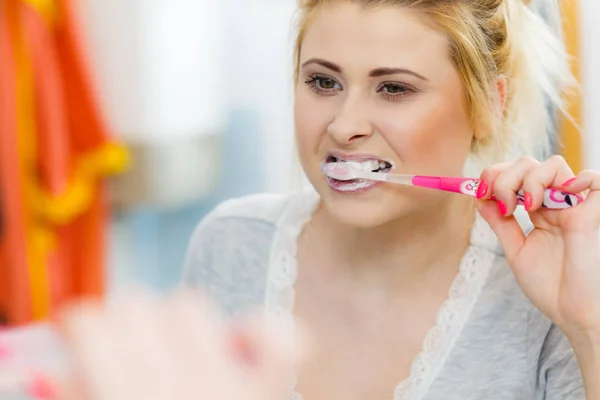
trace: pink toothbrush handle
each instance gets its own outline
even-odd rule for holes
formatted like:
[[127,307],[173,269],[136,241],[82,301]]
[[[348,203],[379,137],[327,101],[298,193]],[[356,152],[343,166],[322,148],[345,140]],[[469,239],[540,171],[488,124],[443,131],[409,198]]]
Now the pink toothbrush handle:
[[[435,189],[464,194],[469,196],[476,197],[479,184],[479,179],[470,178],[436,177],[415,176],[412,181],[415,186],[425,187]],[[583,198],[577,194],[566,192],[559,189],[549,188],[544,191],[544,199],[542,205],[543,208],[552,209],[564,209],[576,206],[582,202]],[[524,194],[522,190],[517,193],[517,205],[524,205]],[[495,200],[493,196],[490,199]]]

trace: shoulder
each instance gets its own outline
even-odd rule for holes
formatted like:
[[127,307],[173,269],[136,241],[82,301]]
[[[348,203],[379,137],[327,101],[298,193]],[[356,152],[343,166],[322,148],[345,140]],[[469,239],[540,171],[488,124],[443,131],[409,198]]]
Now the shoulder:
[[200,222],[198,228],[220,221],[228,219],[241,219],[258,221],[266,223],[275,224],[280,217],[289,201],[293,198],[293,194],[260,193],[227,200],[220,203]]
[[262,301],[272,240],[275,233],[276,222],[285,207],[287,196],[274,194],[257,194],[228,200],[219,204],[199,222],[189,242],[183,270],[182,284],[187,287],[200,289],[215,301],[226,314],[244,312],[250,307],[258,307]]
[[219,252],[242,245],[255,246],[259,242],[264,246],[268,241],[268,237],[273,235],[277,223],[288,206],[294,195],[288,194],[279,194],[261,193],[227,200],[220,203],[201,220],[196,227],[188,245],[188,262],[190,258],[207,257],[210,253]]
[[227,313],[241,311],[253,306],[258,306],[264,297],[266,280],[272,249],[278,230],[294,215],[301,214],[307,199],[302,193],[289,193],[285,194],[257,194],[228,200],[219,204],[200,221],[190,239],[183,269],[182,284],[189,287],[201,288],[218,301]]
[[[234,244],[236,239],[240,238],[244,232],[254,234],[256,229],[263,230],[275,230],[278,226],[285,225],[298,216],[303,216],[313,207],[317,200],[316,193],[307,189],[302,191],[285,193],[260,193],[227,200],[220,203],[199,222],[191,238],[190,247],[193,248],[196,243],[218,232],[221,238],[227,238],[227,242]],[[227,236],[222,235],[227,232]]]

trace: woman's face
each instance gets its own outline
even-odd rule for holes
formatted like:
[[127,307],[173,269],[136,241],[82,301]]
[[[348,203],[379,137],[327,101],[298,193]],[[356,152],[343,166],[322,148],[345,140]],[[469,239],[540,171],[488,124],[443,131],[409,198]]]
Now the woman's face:
[[396,185],[332,181],[321,173],[321,164],[337,160],[374,160],[389,161],[394,167],[394,173],[445,176],[460,176],[467,157],[473,136],[463,82],[451,59],[446,35],[434,29],[418,12],[398,7],[385,7],[367,10],[349,1],[322,7],[308,28],[300,51],[300,67],[295,99],[295,118],[296,138],[301,162],[309,180],[318,192],[330,213],[343,222],[360,227],[373,227],[438,206],[449,198],[441,192]]

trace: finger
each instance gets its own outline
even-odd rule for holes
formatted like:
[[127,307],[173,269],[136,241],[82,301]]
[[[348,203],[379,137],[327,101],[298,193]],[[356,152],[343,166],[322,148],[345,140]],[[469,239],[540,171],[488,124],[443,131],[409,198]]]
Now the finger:
[[64,379],[57,379],[55,382],[56,394],[55,399],[60,400],[74,400],[91,399],[86,393],[84,389],[79,386],[77,382],[73,379],[66,378]]
[[523,247],[525,243],[526,237],[517,220],[512,215],[507,217],[503,216],[500,212],[494,201],[476,201],[477,208],[480,214],[488,223],[498,238],[505,252],[506,258],[510,263],[516,258]]
[[513,163],[500,163],[487,168],[481,173],[477,193],[477,198],[481,200],[488,200],[493,194],[492,190],[494,183],[499,175],[504,171],[510,167]]
[[569,181],[566,186],[563,186],[564,189],[573,192],[582,192],[587,190],[591,191],[590,192],[587,197],[593,196],[600,197],[598,193],[600,190],[600,172],[592,170],[584,170],[578,174],[574,179]]
[[77,393],[83,394],[80,398],[88,398],[96,400],[126,400],[128,396],[127,388],[130,384],[126,375],[122,373],[123,369],[127,369],[123,355],[127,349],[118,346],[118,338],[103,307],[98,303],[81,303],[67,309],[61,316],[58,322],[66,344],[71,352],[74,372],[73,381],[70,387],[77,388]]
[[128,376],[129,384],[128,391],[132,397],[148,399],[155,399],[180,398],[186,394],[182,386],[180,360],[171,348],[172,338],[168,331],[178,328],[165,322],[164,300],[148,292],[137,289],[126,292],[126,297],[118,298],[110,309],[111,322],[118,337],[119,345],[127,349],[123,355],[126,360],[126,368],[115,366]]
[[169,342],[171,350],[176,354],[180,364],[180,376],[186,387],[186,391],[193,394],[192,398],[230,398],[225,394],[233,391],[231,380],[239,381],[234,386],[241,386],[239,370],[235,369],[235,361],[227,341],[230,336],[229,330],[215,305],[205,297],[196,292],[182,291],[169,298],[166,307],[165,324],[171,327],[169,334],[170,338]]
[[526,211],[533,212],[539,210],[544,202],[545,190],[551,187],[559,188],[566,182],[573,178],[575,175],[562,156],[552,156],[544,162],[529,170],[523,181],[522,189],[524,193],[524,200]]
[[43,400],[55,400],[60,398],[58,396],[63,394],[60,384],[61,380],[58,378],[53,377],[49,374],[38,373],[33,376],[32,380],[28,386],[27,393],[32,399]]
[[302,330],[290,331],[271,321],[262,319],[249,319],[241,324],[239,331],[243,336],[248,345],[253,348],[259,362],[258,368],[255,370],[256,382],[259,386],[258,391],[267,394],[273,399],[281,398],[289,394],[293,387],[295,375],[295,367],[300,360],[305,336]]
[[524,179],[530,171],[540,164],[538,161],[531,157],[523,157],[511,166],[503,171],[496,179],[492,187],[494,195],[498,202],[498,206],[501,214],[505,216],[509,216],[513,214],[516,208],[518,198],[517,193],[522,187]]
[[578,174],[574,180],[564,187],[565,191],[577,194],[588,192],[582,196],[586,199],[581,204],[571,210],[573,224],[578,225],[570,227],[575,230],[588,231],[597,229],[600,225],[600,172],[591,170],[584,170]]

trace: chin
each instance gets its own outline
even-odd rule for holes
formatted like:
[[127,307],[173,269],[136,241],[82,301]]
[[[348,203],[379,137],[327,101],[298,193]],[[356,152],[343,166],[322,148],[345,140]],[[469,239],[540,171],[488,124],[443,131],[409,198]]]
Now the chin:
[[382,186],[361,192],[351,193],[340,193],[333,190],[328,186],[324,186],[318,190],[324,206],[328,213],[339,222],[352,227],[363,229],[370,229],[379,227],[404,217],[418,213],[421,208],[420,203],[415,201],[408,196],[388,191],[386,187]]
[[343,224],[350,227],[361,229],[371,229],[379,227],[392,221],[396,218],[388,213],[379,210],[367,209],[362,206],[355,207],[351,206],[347,207],[341,207],[337,205],[333,205],[330,207],[325,201],[324,205],[331,217]]

